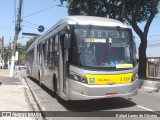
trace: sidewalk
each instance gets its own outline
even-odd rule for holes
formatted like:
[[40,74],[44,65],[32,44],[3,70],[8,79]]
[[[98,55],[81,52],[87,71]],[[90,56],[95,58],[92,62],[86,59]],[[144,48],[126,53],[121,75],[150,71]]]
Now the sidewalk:
[[140,79],[139,78],[140,81],[139,88],[144,91],[151,92],[159,92],[160,94],[160,81],[144,80]]
[[33,120],[33,118],[29,117],[2,117],[2,112],[7,111],[33,111],[28,99],[25,91],[25,87],[23,83],[20,79],[14,77],[12,78],[9,77],[9,70],[0,70],[0,120],[11,120],[9,119],[16,120]]
[[[0,77],[9,77],[9,75],[10,71],[7,69],[8,70],[0,69]],[[1,80],[1,79],[0,78],[0,80]]]

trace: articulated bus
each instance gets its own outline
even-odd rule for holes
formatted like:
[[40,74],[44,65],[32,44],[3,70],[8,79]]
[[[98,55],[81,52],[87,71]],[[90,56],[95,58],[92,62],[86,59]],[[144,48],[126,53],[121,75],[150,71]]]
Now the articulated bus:
[[26,55],[26,70],[28,75],[35,79],[39,81],[40,85],[42,84],[53,91],[64,100],[86,100],[107,98],[118,97],[122,97],[127,98],[136,95],[138,92],[138,86],[139,82],[137,74],[137,70],[138,66],[136,59],[136,51],[135,42],[134,42],[131,28],[127,25],[120,22],[116,20],[107,18],[86,16],[68,16],[61,20],[45,33],[37,38],[34,42],[28,49]]

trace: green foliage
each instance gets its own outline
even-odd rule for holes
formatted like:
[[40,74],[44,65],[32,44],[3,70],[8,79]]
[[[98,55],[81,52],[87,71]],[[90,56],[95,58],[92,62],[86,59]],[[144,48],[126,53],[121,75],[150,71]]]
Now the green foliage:
[[102,3],[98,0],[82,0],[78,1],[74,0],[68,0],[68,7],[67,5],[68,9],[68,13],[71,15],[85,15],[94,16],[98,16],[98,11],[101,4]]
[[[141,40],[140,46],[139,49],[139,69],[138,71],[139,77],[145,77],[146,79],[146,56],[147,40],[147,36],[149,29],[150,26],[153,20],[153,19],[158,12],[160,1],[160,0],[60,0],[61,4],[62,3],[65,1],[67,1],[68,5],[68,11],[69,15],[81,15],[96,16],[107,17],[119,20],[123,22],[125,22],[131,25],[134,30],[139,36]],[[141,30],[138,25],[138,23],[145,22],[146,22],[144,29],[145,30]]]
[[[68,5],[67,4],[69,16],[70,15],[81,15],[98,16],[107,17],[120,20],[120,21],[124,21],[128,22],[128,18],[137,22],[143,22],[148,20],[151,14],[155,14],[154,15],[158,13],[158,6],[157,1],[159,0],[60,0],[61,4],[62,3],[65,1],[67,1]],[[154,3],[155,1],[155,5]],[[127,16],[127,20],[126,18]]]
[[11,59],[12,52],[11,48],[11,44],[10,44],[5,47],[4,48],[5,52],[4,50],[4,62],[7,63],[7,61]]
[[27,51],[27,50],[31,44],[35,41],[36,37],[34,37],[32,38],[26,42],[25,51]]
[[18,50],[19,52],[19,61],[25,61],[26,56],[26,52],[30,45],[35,41],[36,37],[34,37],[30,39],[26,42],[26,45],[23,45],[19,43],[17,43],[17,47],[18,45],[20,49]]
[[[22,45],[21,43],[17,43],[16,49],[18,52],[18,60],[21,61],[25,61],[26,53],[27,50],[31,44],[35,41],[36,37],[34,37],[32,38],[26,42],[26,45]],[[8,60],[11,60],[12,52],[11,48],[11,44],[7,45],[4,49],[5,49],[4,56],[4,60],[6,64]]]
[[19,55],[18,58],[19,61],[24,61],[25,59],[25,46],[20,43],[17,43],[17,50]]

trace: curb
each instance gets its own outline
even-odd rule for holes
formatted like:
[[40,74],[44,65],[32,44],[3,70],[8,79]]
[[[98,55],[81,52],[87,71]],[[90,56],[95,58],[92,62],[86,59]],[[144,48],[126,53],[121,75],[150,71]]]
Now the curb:
[[[32,91],[27,81],[28,78],[24,77],[24,76],[17,72],[16,74],[20,76],[18,78],[22,81],[27,85],[27,89],[29,89],[29,93],[31,94],[32,98],[33,100],[34,98],[34,102],[36,105],[31,107],[34,107],[32,108],[36,107],[37,109],[36,110],[34,109],[33,111],[41,111],[41,115],[42,114],[46,115],[42,112],[47,110],[44,108],[46,107],[44,107],[37,96],[34,92],[35,91]],[[39,117],[35,119],[39,120],[54,120],[54,118],[50,117]],[[26,97],[28,97],[27,95]]]
[[145,91],[152,92],[160,92],[160,82],[154,81],[145,80],[139,79],[140,80],[139,87],[141,89]]
[[[26,97],[27,100],[29,105],[30,105],[32,111],[41,111],[44,110],[40,108],[42,108],[40,103],[38,99],[31,90],[27,82],[26,83],[26,79],[20,74],[16,72],[16,76],[21,82],[24,87],[24,90]],[[40,117],[35,117],[36,120],[46,120],[46,118]]]

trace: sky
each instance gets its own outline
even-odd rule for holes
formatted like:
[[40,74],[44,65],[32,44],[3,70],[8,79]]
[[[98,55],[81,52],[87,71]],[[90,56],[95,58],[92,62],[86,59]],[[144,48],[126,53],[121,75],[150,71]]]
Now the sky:
[[[22,12],[21,19],[22,17],[22,21],[21,23],[22,29],[20,33],[18,39],[19,37],[18,42],[25,44],[26,42],[29,38],[21,38],[24,37],[30,37],[28,36],[22,36],[22,33],[31,33],[42,34],[54,25],[59,20],[64,17],[68,15],[66,5],[63,6],[65,7],[59,7],[55,5],[60,5],[60,4],[59,0],[23,0]],[[4,0],[0,0],[1,7],[0,8],[0,18],[1,16],[0,23],[0,37],[4,36],[6,45],[11,41],[12,43],[15,33],[15,29],[14,31],[15,25],[15,16],[16,16],[15,12],[15,8],[18,8],[18,4],[19,0]],[[39,26],[42,25],[45,27],[45,31],[42,33],[38,32],[38,26]],[[35,13],[38,11],[42,11],[40,10],[44,10],[44,11],[34,14]],[[15,1],[16,1],[16,5],[15,6]]]
[[[25,44],[28,39],[29,36],[22,36],[22,32],[25,33],[31,33],[42,34],[50,28],[55,24],[62,18],[68,15],[66,5],[65,3],[64,7],[61,7],[55,6],[60,4],[59,0],[23,0],[22,15],[22,24],[21,22],[22,29],[18,37],[18,42],[22,44]],[[5,41],[5,45],[9,44],[10,40],[12,43],[14,36],[15,32],[14,27],[15,29],[15,18],[16,14],[15,10],[18,6],[18,1],[20,0],[0,0],[0,6],[1,4],[0,11],[0,37],[4,36]],[[158,14],[154,19],[151,25],[149,30],[148,39],[147,56],[150,57],[160,57],[160,14]],[[137,34],[133,31],[133,35],[135,36],[135,40],[137,45],[137,49],[138,49],[140,41],[140,40]],[[39,26],[42,25],[45,27],[45,31],[42,33],[38,32],[37,28]],[[144,23],[140,23],[139,25],[142,30],[145,24]],[[42,11],[40,12],[37,11]],[[36,14],[33,13],[38,13]]]

